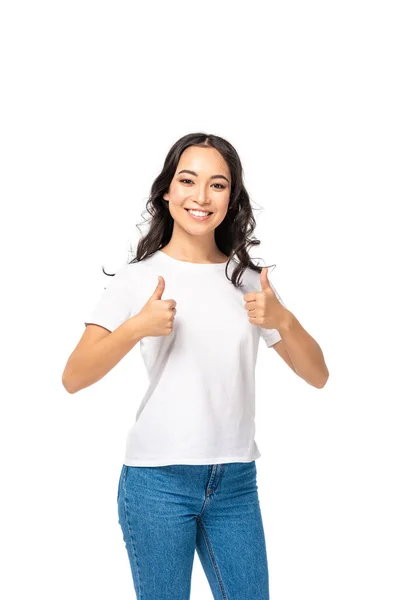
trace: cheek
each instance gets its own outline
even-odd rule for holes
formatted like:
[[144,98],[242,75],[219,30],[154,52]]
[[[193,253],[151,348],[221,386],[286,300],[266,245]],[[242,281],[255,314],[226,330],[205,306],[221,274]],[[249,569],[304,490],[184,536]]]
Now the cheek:
[[187,197],[187,192],[184,188],[180,187],[179,188],[175,188],[171,189],[171,198],[176,206],[180,206],[183,205]]
[[227,190],[223,193],[219,193],[218,196],[216,194],[215,200],[217,205],[220,210],[227,210],[229,205],[230,195],[230,194],[229,190]]
[[221,199],[221,195],[218,199],[216,199],[215,205],[217,206],[218,210],[218,211],[221,215],[225,215],[227,213],[229,206],[229,194],[227,194],[227,196]]
[[230,197],[228,193],[225,199],[224,205],[222,206],[224,206],[224,210],[227,211],[229,207],[229,205]]

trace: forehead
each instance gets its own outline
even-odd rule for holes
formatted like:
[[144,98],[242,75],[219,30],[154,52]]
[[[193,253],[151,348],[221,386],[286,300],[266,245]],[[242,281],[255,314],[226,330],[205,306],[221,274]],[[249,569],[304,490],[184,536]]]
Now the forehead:
[[207,173],[212,171],[214,173],[222,173],[229,177],[229,168],[225,160],[218,150],[212,147],[206,148],[191,146],[182,153],[177,167],[177,171],[183,168],[188,168],[200,174],[202,172]]

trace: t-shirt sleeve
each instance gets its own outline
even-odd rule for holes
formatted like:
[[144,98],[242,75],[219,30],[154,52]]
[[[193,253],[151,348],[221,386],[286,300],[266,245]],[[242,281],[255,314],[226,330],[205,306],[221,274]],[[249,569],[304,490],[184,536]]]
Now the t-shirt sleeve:
[[84,324],[97,324],[107,329],[112,332],[131,316],[133,303],[132,292],[132,277],[131,264],[126,264],[113,275],[108,277],[109,281],[106,287],[95,305],[86,317]]
[[[279,332],[277,329],[266,329],[260,327],[260,337],[264,340],[268,347],[270,347],[282,339]],[[269,281],[270,285],[280,303],[286,308],[287,308],[282,299],[277,291],[276,287],[272,283],[270,279]]]

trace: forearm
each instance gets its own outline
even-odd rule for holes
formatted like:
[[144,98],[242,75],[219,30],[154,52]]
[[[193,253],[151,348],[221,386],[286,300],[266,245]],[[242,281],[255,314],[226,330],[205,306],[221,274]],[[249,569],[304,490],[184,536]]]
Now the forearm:
[[115,367],[126,354],[144,337],[145,333],[142,328],[141,320],[135,315],[124,322],[116,329],[104,338],[96,342],[89,348],[85,347],[72,354],[68,361],[63,374],[63,384],[66,390],[72,394],[95,383],[107,374],[111,369]]
[[281,327],[278,329],[294,367],[298,375],[311,385],[318,388],[322,388],[325,384],[329,376],[329,372],[320,346],[302,326],[295,316],[288,309],[285,314],[286,315]]

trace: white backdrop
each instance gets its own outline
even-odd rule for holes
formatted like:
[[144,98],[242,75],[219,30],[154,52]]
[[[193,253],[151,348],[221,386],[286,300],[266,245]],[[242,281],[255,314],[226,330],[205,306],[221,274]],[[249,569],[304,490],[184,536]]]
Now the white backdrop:
[[[1,85],[1,183],[2,307],[1,498],[2,598],[72,599],[132,599],[133,583],[117,515],[117,486],[128,432],[148,383],[138,344],[108,375],[92,386],[70,396],[60,383],[65,363],[84,331],[83,319],[109,281],[100,268],[114,273],[129,257],[129,247],[137,242],[148,193],[170,147],[181,136],[198,130],[227,138],[239,153],[262,244],[251,255],[276,266],[271,278],[285,303],[322,348],[331,378],[321,391],[307,384],[261,341],[257,366],[256,437],[262,456],[257,460],[258,482],[267,546],[272,600],[400,599],[399,442],[399,389],[397,381],[399,350],[398,220],[394,216],[399,203],[399,25],[394,2],[316,1],[267,3],[222,1],[137,3],[113,1],[25,2],[3,2],[0,15]],[[196,553],[192,581],[192,600],[213,598]]]

